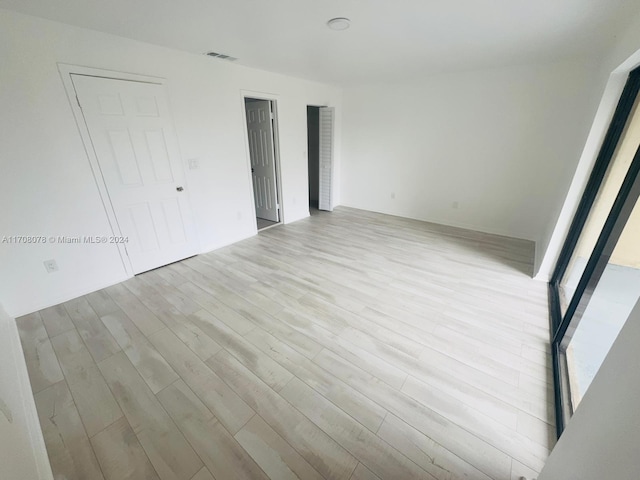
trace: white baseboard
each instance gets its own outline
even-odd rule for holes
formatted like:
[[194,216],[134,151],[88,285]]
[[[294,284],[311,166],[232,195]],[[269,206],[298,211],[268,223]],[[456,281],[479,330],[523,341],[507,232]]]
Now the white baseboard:
[[254,237],[258,232],[256,227],[256,231],[248,235],[243,236],[236,238],[223,242],[208,245],[202,248],[202,251],[198,254],[205,254],[218,249],[234,244],[240,241],[248,239]]
[[16,311],[11,311],[7,312],[11,317],[15,318],[47,308],[82,296],[108,287],[124,281],[131,277],[124,275],[83,286],[84,287],[70,290],[58,295],[56,295],[44,301],[35,302],[31,305],[25,306]]

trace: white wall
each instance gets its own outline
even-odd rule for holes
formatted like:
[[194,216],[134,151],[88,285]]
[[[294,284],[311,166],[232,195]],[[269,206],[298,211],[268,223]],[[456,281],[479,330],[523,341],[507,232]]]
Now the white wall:
[[[264,92],[277,96],[279,120],[284,221],[289,222],[308,216],[306,104],[337,106],[336,171],[340,171],[341,91],[337,88],[248,68],[242,66],[18,14],[0,9],[0,109],[0,180],[0,237],[7,235],[98,235],[110,233],[106,216],[57,67],[57,62],[165,78],[183,159],[199,158],[201,169],[187,172],[187,189],[194,207],[202,251],[208,251],[255,234],[256,229],[251,202],[251,184],[243,125],[241,91]],[[9,245],[0,243],[0,300],[11,315],[17,316],[123,280],[126,274],[114,246],[53,245]],[[53,274],[46,274],[42,261],[54,258],[61,269]]]
[[551,213],[543,230],[537,252],[535,269],[538,273],[536,278],[545,281],[550,280],[556,262],[589,177],[623,89],[629,72],[640,64],[640,11],[636,16],[628,20],[629,26],[617,35],[617,39],[610,51],[596,62],[598,66],[596,81],[602,91],[599,106],[591,125],[590,131],[579,161],[567,189],[567,193],[561,204]]
[[[640,378],[637,373],[640,362],[640,354],[637,347],[640,340],[640,302],[638,302],[617,338],[581,402],[551,454],[538,480],[599,480],[605,478],[620,480],[634,480],[640,477],[640,460],[637,454],[637,447],[640,443],[640,411],[637,406],[640,395]],[[549,278],[581,196],[629,71],[640,64],[640,13],[630,23],[630,27],[618,34],[618,41],[601,63],[601,83],[606,83],[606,88],[581,158],[562,209],[558,219],[550,218],[544,258],[539,273],[539,278],[545,280]]]
[[600,480],[604,479],[633,480],[640,478],[640,458],[637,453],[640,442],[640,410],[637,405],[640,394],[640,377],[637,372],[640,365],[640,354],[638,347],[640,340],[640,303],[639,301],[617,338],[577,409],[551,454],[538,480]]
[[31,388],[20,340],[14,319],[8,316],[0,304],[0,477],[4,480],[53,480]]
[[576,164],[597,104],[593,82],[594,70],[587,61],[536,66],[507,68],[450,74],[398,84],[371,85],[344,90],[342,203],[350,206],[537,241],[551,214],[560,206]]

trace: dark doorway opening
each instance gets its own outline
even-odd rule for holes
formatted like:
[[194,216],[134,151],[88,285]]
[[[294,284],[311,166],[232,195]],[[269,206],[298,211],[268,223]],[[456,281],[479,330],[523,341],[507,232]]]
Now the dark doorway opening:
[[320,170],[319,163],[320,124],[319,115],[320,107],[311,106],[307,106],[307,124],[308,144],[307,148],[308,156],[308,172],[309,194],[309,206],[310,210],[314,210],[318,209],[319,203],[319,174]]

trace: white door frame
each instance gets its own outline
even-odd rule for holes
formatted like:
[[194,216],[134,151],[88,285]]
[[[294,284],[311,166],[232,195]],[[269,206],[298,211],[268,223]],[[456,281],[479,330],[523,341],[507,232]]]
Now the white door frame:
[[[82,141],[100,196],[113,236],[122,236],[114,209],[109,196],[107,186],[104,180],[85,120],[77,98],[71,75],[75,74],[120,80],[131,81],[161,85],[165,85],[166,80],[162,78],[95,68],[89,67],[58,63],[58,68]],[[134,271],[125,247],[124,243],[116,243],[126,275],[130,277],[134,277]],[[185,187],[186,185],[186,173],[185,175]]]
[[[313,107],[318,109],[332,107],[328,104],[307,104],[306,107]],[[331,180],[331,188],[333,193],[334,181],[334,169],[332,169]],[[318,191],[320,186],[319,183],[319,178],[321,171],[320,163],[318,160]],[[308,145],[309,138],[308,134],[309,130],[309,125],[307,120],[307,147]],[[307,179],[309,178],[308,163],[307,161]],[[307,159],[309,154],[308,147],[307,149]],[[308,183],[308,193],[310,189],[310,185]],[[318,144],[318,150],[320,149]],[[318,155],[319,155],[319,151],[318,151]],[[334,121],[335,123],[335,118]]]
[[[283,204],[282,189],[279,135],[278,100],[278,95],[264,92],[245,90],[240,90],[240,97],[243,123],[244,143],[246,152],[247,166],[247,176],[249,180],[251,204],[254,219],[257,218],[255,203],[255,198],[253,188],[253,181],[251,171],[251,162],[245,104],[245,99],[248,98],[270,101],[272,110],[274,117],[273,127],[274,163],[276,171],[276,186],[277,200],[279,207],[279,224],[285,224],[285,213]],[[257,233],[257,223],[255,226]]]

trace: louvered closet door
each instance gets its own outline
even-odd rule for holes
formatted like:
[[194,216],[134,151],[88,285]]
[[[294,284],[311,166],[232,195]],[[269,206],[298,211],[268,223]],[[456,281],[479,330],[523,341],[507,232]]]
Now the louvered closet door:
[[333,173],[334,139],[334,108],[330,107],[324,107],[319,109],[319,121],[320,125],[319,140],[319,210],[333,211],[332,182]]
[[196,254],[198,249],[192,213],[184,186],[184,171],[178,149],[177,140],[163,85],[79,75],[72,75],[73,82],[97,159],[121,233],[129,239],[125,245],[134,273],[140,273]]

